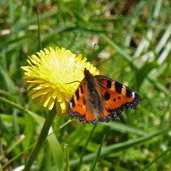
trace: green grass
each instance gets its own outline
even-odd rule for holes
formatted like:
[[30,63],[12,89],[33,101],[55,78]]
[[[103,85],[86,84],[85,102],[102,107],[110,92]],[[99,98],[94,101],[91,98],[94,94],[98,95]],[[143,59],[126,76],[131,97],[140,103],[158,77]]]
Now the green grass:
[[54,171],[59,170],[101,171],[105,170],[128,171],[167,171],[171,170],[171,100],[171,23],[170,13],[171,9],[171,2],[168,0],[144,1],[114,1],[69,1],[18,1],[9,1],[1,0],[0,3],[0,170],[13,169],[25,166],[39,138],[40,133],[46,117],[48,113],[31,100],[26,91],[26,84],[22,77],[23,73],[20,67],[26,64],[27,57],[44,48],[59,46],[64,47],[71,50],[75,53],[81,53],[100,70],[101,74],[105,75],[120,82],[122,82],[138,92],[142,99],[141,104],[134,110],[130,110],[122,113],[120,120],[107,123],[99,123],[96,126],[87,124],[83,124],[74,119],[70,121],[68,116],[65,117],[55,116],[52,126],[52,131],[46,138],[33,162],[32,170]]

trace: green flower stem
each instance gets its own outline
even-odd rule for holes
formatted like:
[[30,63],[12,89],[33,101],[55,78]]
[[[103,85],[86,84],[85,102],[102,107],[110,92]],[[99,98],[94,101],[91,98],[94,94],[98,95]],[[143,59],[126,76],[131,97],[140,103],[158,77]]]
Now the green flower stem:
[[78,165],[77,170],[80,171],[81,166],[83,159],[84,154],[87,146],[89,142],[90,141],[93,134],[97,125],[96,123],[94,126],[93,124],[93,127],[90,133],[85,145],[81,153],[80,160]]
[[36,159],[37,155],[41,148],[48,134],[48,132],[56,115],[55,111],[53,110],[49,112],[42,128],[38,141],[33,151],[32,152],[30,157],[24,169],[24,171],[30,171],[30,169],[32,165],[32,164]]
[[66,171],[70,171],[69,158],[69,153],[68,144],[65,144],[64,147],[65,156],[66,164]]

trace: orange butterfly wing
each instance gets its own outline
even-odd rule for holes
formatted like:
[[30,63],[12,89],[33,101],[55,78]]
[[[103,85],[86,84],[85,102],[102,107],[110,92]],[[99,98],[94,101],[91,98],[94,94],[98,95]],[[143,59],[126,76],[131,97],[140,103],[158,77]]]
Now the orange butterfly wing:
[[95,117],[91,111],[87,108],[86,103],[87,95],[85,89],[85,78],[80,84],[74,95],[71,100],[69,104],[69,106],[68,111],[70,116],[73,117],[77,118],[82,122],[95,123],[96,121]]
[[100,114],[100,120],[103,121],[107,121],[113,119],[117,119],[120,113],[125,109],[132,108],[136,107],[136,106],[141,100],[140,96],[135,92],[131,90],[131,89],[124,85],[107,77],[98,75],[99,76],[95,76],[97,80],[99,88],[99,90],[102,96],[104,106],[106,111],[104,111],[101,113]]

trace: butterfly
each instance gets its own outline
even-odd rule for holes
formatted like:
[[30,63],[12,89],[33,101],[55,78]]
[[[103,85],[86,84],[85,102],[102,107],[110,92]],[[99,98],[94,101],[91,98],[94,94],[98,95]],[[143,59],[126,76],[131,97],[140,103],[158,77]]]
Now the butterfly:
[[77,118],[82,122],[95,124],[98,121],[107,122],[111,120],[115,120],[119,118],[121,112],[125,109],[132,108],[136,107],[136,106],[141,100],[140,96],[135,92],[123,84],[113,80],[105,76],[99,75],[94,76],[86,69],[85,68],[84,73],[85,77],[84,78],[81,82],[79,86],[71,99],[69,103],[68,110],[69,115],[73,118],[73,117]]

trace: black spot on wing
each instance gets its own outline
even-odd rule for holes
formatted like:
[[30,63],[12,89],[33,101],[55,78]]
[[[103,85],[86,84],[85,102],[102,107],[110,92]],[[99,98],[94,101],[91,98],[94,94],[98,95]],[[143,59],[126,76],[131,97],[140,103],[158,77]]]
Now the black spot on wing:
[[75,108],[75,102],[73,97],[70,102],[73,108],[74,106]]
[[105,100],[109,100],[110,99],[110,95],[108,91],[106,91],[105,94],[104,98],[105,96]]
[[131,98],[132,96],[132,91],[130,89],[126,88],[126,96],[127,98]]
[[107,88],[110,89],[112,85],[112,81],[111,80],[107,80]]
[[115,88],[116,92],[120,94],[122,91],[122,84],[118,82],[115,82]]
[[78,101],[79,97],[79,89],[77,89],[75,93],[76,94],[76,98]]
[[82,95],[83,93],[83,85],[80,86],[81,92]]

